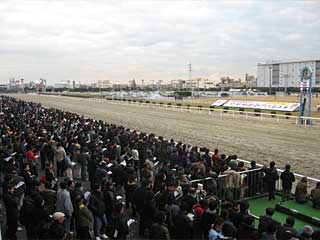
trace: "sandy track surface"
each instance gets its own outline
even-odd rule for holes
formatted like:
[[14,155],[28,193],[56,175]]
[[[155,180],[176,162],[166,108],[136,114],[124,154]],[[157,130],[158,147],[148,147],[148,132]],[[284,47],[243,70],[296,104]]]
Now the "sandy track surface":
[[285,164],[290,163],[293,171],[299,173],[314,177],[319,178],[320,163],[319,159],[320,153],[320,128],[306,128],[284,123],[275,123],[271,121],[247,120],[239,118],[233,118],[229,116],[222,117],[215,115],[200,114],[187,112],[180,112],[163,109],[154,109],[146,107],[130,105],[124,105],[90,102],[86,99],[52,96],[26,95],[14,95],[21,99],[29,101],[40,102],[46,107],[53,107],[81,114],[95,119],[99,119],[148,133],[154,133],[159,136],[162,136],[168,139],[173,138],[177,141],[188,143],[199,146],[205,146],[211,149],[218,147],[223,153],[230,154],[237,154],[239,158],[249,160],[255,160],[259,163],[266,164],[273,160],[276,161],[278,167],[283,168]]

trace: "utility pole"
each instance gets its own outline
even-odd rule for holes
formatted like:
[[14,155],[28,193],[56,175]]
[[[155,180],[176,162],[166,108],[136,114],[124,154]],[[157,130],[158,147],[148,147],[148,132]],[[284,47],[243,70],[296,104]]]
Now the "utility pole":
[[191,84],[191,95],[193,98],[194,93],[193,95],[193,89],[192,74],[192,66],[190,60],[188,64],[189,77],[189,81]]
[[270,73],[269,80],[269,96],[271,96],[271,92],[272,82],[271,83],[272,79],[271,81],[272,75],[272,65],[269,65],[269,75]]

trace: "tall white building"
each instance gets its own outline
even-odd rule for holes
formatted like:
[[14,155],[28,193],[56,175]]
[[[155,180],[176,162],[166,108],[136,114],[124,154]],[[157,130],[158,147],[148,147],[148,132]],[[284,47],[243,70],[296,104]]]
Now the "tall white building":
[[257,87],[299,87],[301,79],[301,70],[305,67],[311,67],[313,71],[313,75],[312,80],[314,87],[320,87],[320,60],[312,60],[308,61],[284,62],[266,64],[262,64],[258,63],[257,74]]

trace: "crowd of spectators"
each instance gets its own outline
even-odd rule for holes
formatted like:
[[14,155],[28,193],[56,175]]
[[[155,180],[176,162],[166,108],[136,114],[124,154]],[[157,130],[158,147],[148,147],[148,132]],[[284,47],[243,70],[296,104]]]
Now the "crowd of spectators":
[[[215,149],[213,154],[206,148],[201,148],[149,134],[142,133],[123,127],[56,109],[43,108],[40,104],[22,101],[9,97],[1,96],[0,110],[0,156],[2,196],[6,212],[5,239],[17,239],[17,231],[22,228],[26,229],[24,239],[126,239],[130,234],[131,227],[138,224],[138,236],[130,238],[170,239],[295,239],[320,239],[320,233],[307,226],[299,232],[294,229],[294,219],[290,217],[282,225],[272,218],[274,209],[266,208],[266,215],[260,217],[259,227],[255,229],[254,218],[249,212],[249,203],[241,199],[268,191],[270,200],[275,199],[275,185],[279,178],[282,180],[283,201],[290,200],[294,176],[290,171],[290,166],[279,176],[273,161],[268,168],[259,168],[253,160],[248,169],[243,162],[237,160],[237,155],[227,156]],[[304,178],[296,185],[295,196],[297,201],[303,203],[308,199]],[[314,207],[319,208],[320,183],[310,192]]]

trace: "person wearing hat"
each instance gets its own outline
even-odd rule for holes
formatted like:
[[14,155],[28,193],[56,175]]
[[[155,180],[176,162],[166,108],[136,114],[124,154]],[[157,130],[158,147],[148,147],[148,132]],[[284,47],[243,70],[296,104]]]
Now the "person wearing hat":
[[3,200],[5,205],[6,211],[6,217],[7,217],[6,221],[7,225],[7,229],[5,235],[7,239],[17,239],[16,232],[17,232],[19,215],[18,205],[19,205],[17,200],[14,194],[15,190],[15,186],[13,184],[9,183],[7,186],[7,192],[4,196]]
[[67,235],[67,232],[65,231],[64,224],[65,218],[65,214],[61,212],[56,212],[53,214],[53,218],[54,222],[50,228],[50,239],[54,239],[58,240],[65,239]]
[[302,230],[299,231],[298,236],[300,240],[307,240],[311,239],[312,236],[314,231],[312,227],[309,225],[305,225]]
[[307,178],[305,177],[303,177],[299,182],[296,187],[295,192],[295,197],[297,202],[300,203],[304,203],[308,201],[307,186]]

